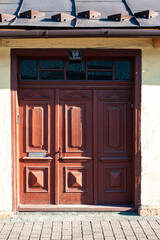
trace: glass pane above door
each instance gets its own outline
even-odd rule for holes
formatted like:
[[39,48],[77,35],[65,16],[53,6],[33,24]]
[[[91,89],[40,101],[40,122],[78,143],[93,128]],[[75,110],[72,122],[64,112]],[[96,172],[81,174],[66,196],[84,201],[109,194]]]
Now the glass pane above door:
[[39,63],[39,68],[42,69],[64,69],[64,61],[56,60],[40,60]]
[[66,61],[66,80],[84,80],[86,79],[85,72],[85,63],[84,61],[76,62]]
[[88,61],[88,69],[104,69],[109,70],[107,69],[112,70],[112,61],[104,61],[98,60],[94,60],[92,61]]
[[114,61],[114,80],[125,81],[130,81],[130,61]]
[[35,60],[22,60],[20,66],[21,64],[21,80],[37,80],[37,61]]

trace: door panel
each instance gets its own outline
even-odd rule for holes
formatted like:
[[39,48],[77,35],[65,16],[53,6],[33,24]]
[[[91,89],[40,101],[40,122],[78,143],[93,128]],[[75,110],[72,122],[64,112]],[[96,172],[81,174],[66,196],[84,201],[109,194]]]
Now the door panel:
[[51,163],[49,162],[41,162],[38,158],[36,162],[35,163],[32,159],[31,161],[27,160],[25,162],[21,161],[20,164],[20,192],[21,190],[20,198],[20,203],[23,204],[50,204],[51,202],[51,188],[50,184],[52,179],[50,175],[51,171]]
[[132,119],[131,108],[132,92],[129,90],[108,90],[104,91],[99,90],[98,93],[98,141],[98,202],[102,204],[125,204],[131,202],[133,197],[131,193],[132,183],[133,179],[132,178],[131,168],[132,156]]
[[49,153],[50,151],[50,133],[48,123],[49,119],[48,117],[49,111],[49,107],[47,102],[37,102],[34,101],[30,102],[26,102],[26,152],[45,152]]
[[65,152],[68,153],[73,153],[71,152],[78,153],[82,153],[86,151],[86,128],[85,124],[86,114],[86,104],[82,103],[82,104],[75,102],[77,103],[69,103],[65,104],[65,120],[64,118],[65,124]]
[[93,203],[93,186],[92,182],[93,176],[92,144],[92,91],[85,90],[81,91],[74,90],[66,91],[61,90],[60,93],[59,116],[60,116],[59,121],[60,119],[59,143],[62,150],[62,154],[61,158],[59,162],[59,198],[60,204],[74,204],[89,203]]
[[126,152],[126,103],[104,103],[104,153],[112,154],[113,153],[119,153]]
[[33,91],[29,90],[20,90],[19,96],[20,100],[20,120],[19,124],[20,132],[20,204],[49,204],[54,201],[54,194],[53,190],[54,184],[54,168],[52,159],[54,155],[53,142],[54,127],[50,124],[54,122],[54,92],[37,90]]

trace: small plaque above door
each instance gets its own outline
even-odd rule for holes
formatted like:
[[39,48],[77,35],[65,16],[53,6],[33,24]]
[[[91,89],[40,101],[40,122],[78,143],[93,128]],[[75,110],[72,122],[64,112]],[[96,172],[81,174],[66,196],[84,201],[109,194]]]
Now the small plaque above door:
[[70,51],[69,52],[69,60],[81,60],[82,58],[82,51],[78,50],[72,50]]
[[29,157],[35,157],[33,158],[37,157],[46,158],[46,153],[45,152],[41,152],[37,153],[33,152],[35,153],[29,153]]

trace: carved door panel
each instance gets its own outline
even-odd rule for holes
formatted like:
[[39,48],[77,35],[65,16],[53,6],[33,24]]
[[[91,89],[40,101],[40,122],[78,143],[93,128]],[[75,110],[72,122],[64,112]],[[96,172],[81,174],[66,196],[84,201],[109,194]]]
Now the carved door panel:
[[[20,90],[19,96],[20,102],[19,114],[20,114],[19,124],[19,128],[20,134],[19,133],[20,163],[20,204],[47,204],[51,203],[54,199],[53,187],[54,183],[54,172],[52,160],[54,151],[53,147],[54,121],[54,95],[53,91],[29,90]],[[53,126],[50,124],[53,123]]]
[[131,193],[132,185],[132,176],[133,166],[131,165],[132,159],[132,124],[133,126],[131,110],[132,96],[132,92],[128,90],[99,90],[98,93],[98,159],[98,202],[102,204],[123,204],[130,203],[133,197]]
[[70,204],[93,203],[93,171],[92,148],[92,90],[85,90],[81,91],[77,90],[60,90],[59,109],[59,148],[61,152],[59,159],[59,204]]

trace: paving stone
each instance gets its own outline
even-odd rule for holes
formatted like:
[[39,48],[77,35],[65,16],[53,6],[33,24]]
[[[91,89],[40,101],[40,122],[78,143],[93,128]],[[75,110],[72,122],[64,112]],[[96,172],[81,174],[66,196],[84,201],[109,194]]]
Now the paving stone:
[[144,233],[137,233],[135,234],[137,238],[145,238],[146,237]]
[[150,235],[149,237],[147,234],[147,238],[150,240],[157,240],[158,239],[155,235],[153,236]]
[[124,230],[124,234],[128,236],[133,235],[134,235],[134,232],[131,230]]
[[145,237],[139,237],[138,240],[149,240]]
[[72,230],[73,235],[76,234],[81,234],[81,230]]
[[11,239],[15,240],[18,240],[19,238],[19,236],[9,236],[9,238],[7,238],[13,240]]
[[92,237],[86,236],[88,237],[84,236],[83,235],[83,240],[93,240],[93,237]]
[[51,232],[51,228],[46,228],[44,229],[43,227],[42,232],[43,233],[50,233]]
[[80,238],[83,236],[80,234],[73,234],[73,236],[72,234],[73,238],[77,238],[75,237]]
[[93,234],[94,238],[98,238],[103,237],[103,234],[101,233],[94,233],[93,231]]
[[47,238],[41,237],[40,240],[50,240],[50,237]]
[[140,228],[134,228],[134,232],[137,233],[143,233],[143,230]]
[[28,240],[29,238],[29,236],[27,237],[28,236],[24,237],[26,236],[20,236],[18,240]]
[[94,236],[91,234],[85,235],[87,234],[83,234],[83,238],[88,238],[86,237],[90,238]]
[[93,227],[92,231],[96,233],[101,233],[102,231],[102,229],[94,229]]
[[31,233],[31,231],[22,231],[20,235],[23,236],[30,235]]
[[1,234],[6,235],[4,234],[8,234],[12,231],[10,230],[4,230],[4,228],[1,232]]
[[50,238],[51,234],[49,233],[47,234],[41,234],[41,238]]
[[52,240],[61,240],[61,237],[51,237]]
[[7,239],[8,237],[8,235],[6,235],[0,234],[0,239]]
[[38,238],[40,235],[40,233],[31,233],[31,237],[34,238]]
[[34,237],[30,237],[30,240],[39,240],[39,236],[38,238]]
[[52,231],[61,231],[61,227],[53,226]]
[[129,240],[135,240],[138,239],[134,236],[126,236],[126,239]]
[[94,240],[104,240],[104,238],[102,237],[95,238],[94,236]]
[[71,230],[64,230],[63,228],[62,233],[65,234],[70,234],[71,232]]
[[114,239],[116,238],[112,237],[108,236],[110,237],[106,236],[105,235],[104,240],[116,240]]
[[113,235],[113,233],[105,233],[104,231],[104,236],[107,237],[112,237]]

